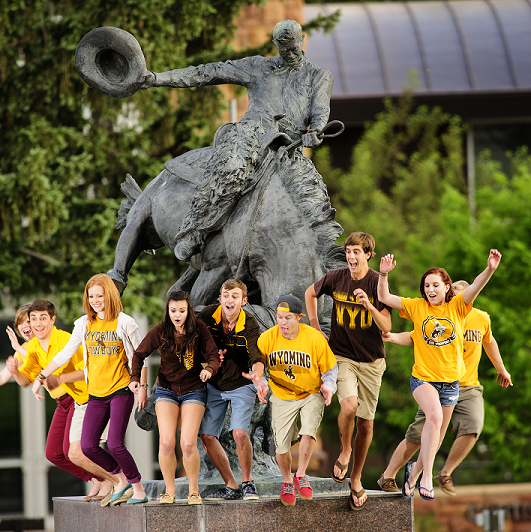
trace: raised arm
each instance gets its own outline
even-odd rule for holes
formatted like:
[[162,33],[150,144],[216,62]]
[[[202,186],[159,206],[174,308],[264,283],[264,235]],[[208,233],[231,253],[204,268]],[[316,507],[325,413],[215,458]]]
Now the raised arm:
[[6,331],[10,340],[13,349],[23,357],[25,357],[27,352],[27,350],[23,348],[20,344],[16,335],[14,331],[11,327],[7,326]]
[[400,297],[390,293],[388,283],[388,273],[393,270],[396,265],[396,261],[394,261],[394,255],[388,254],[381,258],[380,265],[378,287],[378,298],[382,303],[395,309],[402,310],[402,303]]
[[502,255],[497,249],[491,249],[489,255],[487,268],[477,276],[472,284],[463,291],[463,299],[466,305],[471,304],[475,299],[479,293],[487,283],[498,266],[501,260]]
[[493,336],[490,343],[483,341],[483,347],[487,355],[496,369],[497,375],[496,382],[500,381],[500,386],[506,388],[513,385],[510,375],[505,368],[499,349],[498,344]]

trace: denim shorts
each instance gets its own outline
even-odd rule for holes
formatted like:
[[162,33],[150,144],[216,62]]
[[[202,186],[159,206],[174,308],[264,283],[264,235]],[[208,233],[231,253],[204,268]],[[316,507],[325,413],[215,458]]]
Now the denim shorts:
[[187,403],[192,403],[199,404],[203,406],[206,404],[206,385],[204,385],[200,388],[186,393],[182,395],[179,395],[169,389],[164,388],[158,385],[155,394],[155,404],[161,401],[166,401],[175,404],[179,407]]
[[410,384],[412,393],[422,384],[429,384],[435,388],[439,395],[441,406],[453,406],[457,405],[459,394],[459,381],[457,380],[451,383],[441,382],[430,382],[421,380],[411,376]]
[[199,431],[199,434],[207,434],[219,438],[224,424],[225,416],[229,402],[231,406],[231,417],[229,431],[236,429],[241,429],[248,433],[251,420],[257,395],[256,388],[253,382],[249,384],[230,391],[221,391],[207,383],[207,400],[206,407]]

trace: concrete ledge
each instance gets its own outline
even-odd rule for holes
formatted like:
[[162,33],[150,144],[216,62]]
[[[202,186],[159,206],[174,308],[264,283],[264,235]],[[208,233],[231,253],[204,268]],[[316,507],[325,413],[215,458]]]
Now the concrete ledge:
[[[174,505],[160,505],[155,499],[145,504],[101,508],[98,502],[83,503],[80,497],[54,498],[55,532],[110,532],[118,530],[130,532],[210,531],[223,532],[267,532],[274,531],[299,532],[319,531],[336,532],[359,530],[370,530],[374,532],[410,532],[414,530],[413,513],[413,499],[405,499],[399,494],[368,490],[368,500],[364,509],[358,512],[350,510],[346,493],[316,494],[312,501],[303,501],[298,498],[295,507],[287,508],[282,505],[278,494],[262,496],[262,487],[258,484],[260,499],[255,501],[204,501],[203,505],[189,506],[185,500],[178,500]],[[334,482],[330,479],[320,479],[325,483]]]

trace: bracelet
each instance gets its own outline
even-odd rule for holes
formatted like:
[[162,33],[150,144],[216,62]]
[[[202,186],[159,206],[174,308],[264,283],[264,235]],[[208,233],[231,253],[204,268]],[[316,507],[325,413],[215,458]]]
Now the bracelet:
[[384,277],[388,276],[388,271],[387,273],[379,272],[378,272],[380,276],[386,276]]
[[147,391],[148,385],[147,383],[143,383],[145,384],[140,384],[139,387],[142,387],[146,389]]
[[36,380],[37,380],[42,384],[43,384],[47,377],[41,372],[37,375]]

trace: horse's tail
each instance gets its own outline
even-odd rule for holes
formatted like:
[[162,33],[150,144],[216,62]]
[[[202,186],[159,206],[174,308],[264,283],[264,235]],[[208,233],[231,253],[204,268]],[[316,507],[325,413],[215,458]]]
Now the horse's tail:
[[121,202],[120,208],[118,214],[116,226],[117,230],[123,231],[127,223],[127,216],[135,202],[142,193],[142,190],[131,175],[127,172],[126,179],[120,186],[121,190],[128,199]]

